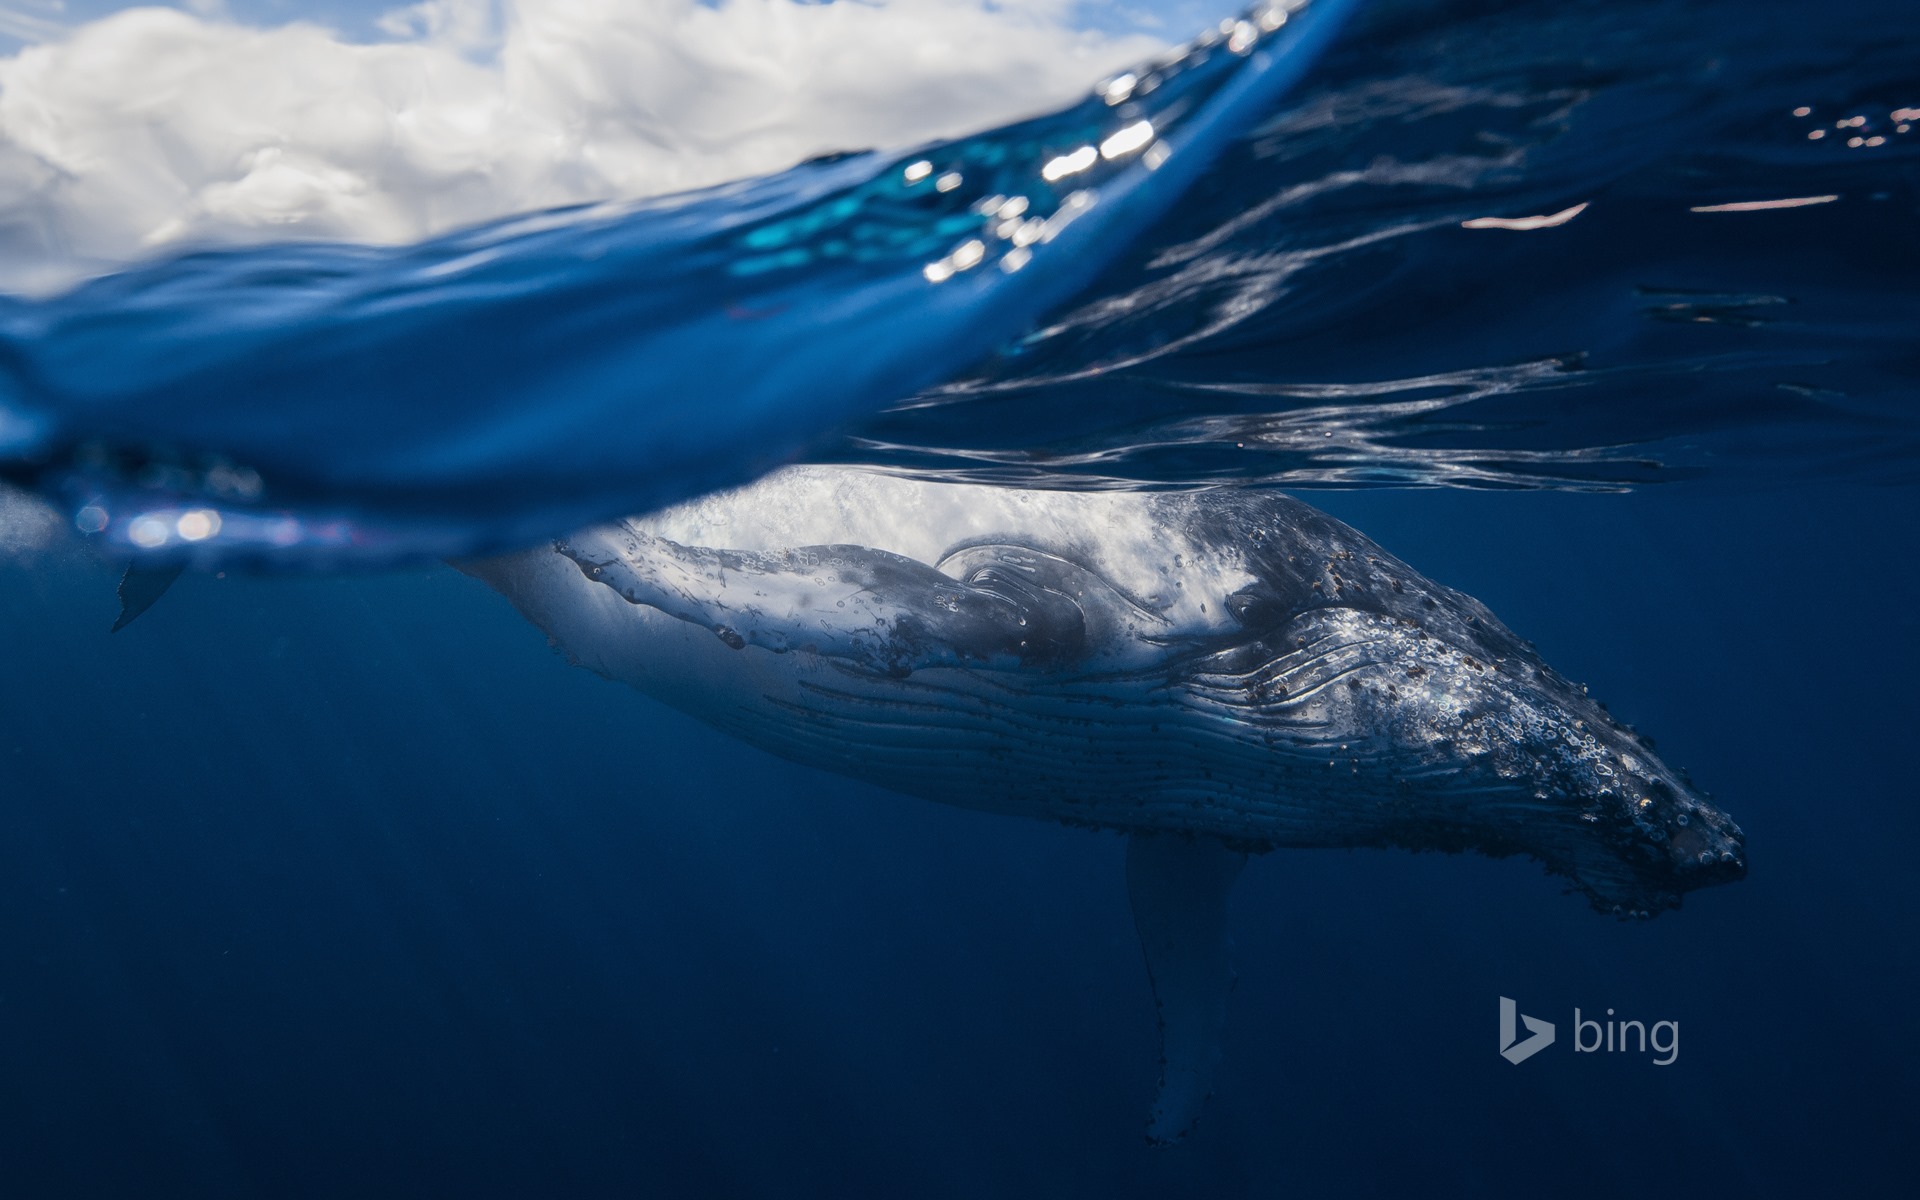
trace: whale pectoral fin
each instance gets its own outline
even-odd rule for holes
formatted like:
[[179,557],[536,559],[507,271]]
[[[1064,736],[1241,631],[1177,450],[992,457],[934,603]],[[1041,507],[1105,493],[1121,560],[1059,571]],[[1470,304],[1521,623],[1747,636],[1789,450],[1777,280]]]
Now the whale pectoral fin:
[[117,593],[121,607],[120,612],[111,628],[111,632],[116,632],[128,625],[155,604],[184,571],[184,563],[177,563],[161,566],[146,566],[135,563],[128,565],[118,586]]
[[1126,868],[1130,900],[1155,995],[1162,1041],[1162,1076],[1147,1130],[1150,1143],[1169,1146],[1191,1131],[1211,1090],[1213,1073],[1221,1059],[1227,1000],[1235,979],[1230,962],[1230,941],[1226,926],[1229,894],[1247,856],[1215,841],[1168,834],[1134,834],[1129,837]]
[[594,581],[607,585],[630,602],[712,630],[736,650],[750,645],[780,653],[803,649],[868,670],[900,677],[927,667],[1052,666],[1085,656],[1085,630],[1080,610],[1069,597],[991,575],[975,581],[956,580],[930,565],[885,550],[857,545],[804,546],[771,553],[684,546],[628,526],[583,531],[555,547]]

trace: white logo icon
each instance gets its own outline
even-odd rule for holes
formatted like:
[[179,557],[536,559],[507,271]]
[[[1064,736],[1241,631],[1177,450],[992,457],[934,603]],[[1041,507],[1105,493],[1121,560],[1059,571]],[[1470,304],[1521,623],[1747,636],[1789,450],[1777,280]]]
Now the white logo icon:
[[[1553,1043],[1555,1036],[1555,1026],[1551,1022],[1518,1013],[1517,1001],[1503,996],[1499,998],[1500,1008],[1500,1054],[1509,1061],[1517,1065]],[[1530,1035],[1525,1041],[1517,1041],[1517,1022],[1524,1022]]]

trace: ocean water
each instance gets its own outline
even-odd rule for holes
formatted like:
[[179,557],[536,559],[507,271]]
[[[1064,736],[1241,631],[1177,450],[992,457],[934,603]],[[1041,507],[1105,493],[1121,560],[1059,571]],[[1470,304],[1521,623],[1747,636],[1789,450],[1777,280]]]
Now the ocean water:
[[[1239,54],[1222,34],[1138,112],[1094,97],[1012,127],[829,160],[683,198],[551,211],[395,246],[303,239],[162,255],[0,308],[0,441],[12,487],[0,509],[0,890],[0,1160],[19,1195],[1261,1196],[1278,1194],[1869,1195],[1901,1190],[1920,1068],[1900,1016],[1920,977],[1909,849],[1920,836],[1909,780],[1920,637],[1914,386],[1920,371],[1920,40],[1899,4],[1319,2]],[[1194,1134],[1169,1150],[1142,1139],[1157,1055],[1152,996],[1126,901],[1120,837],[938,806],[780,761],[564,661],[504,602],[438,559],[532,541],[800,459],[1028,488],[1287,487],[1489,607],[1688,771],[1746,830],[1749,875],[1646,923],[1611,920],[1521,858],[1280,849],[1250,862],[1232,903],[1238,979],[1215,1094]],[[1574,1051],[1573,1010],[1679,1025],[1676,1057]],[[148,614],[110,635],[127,561],[191,567]],[[1497,1054],[1498,997],[1558,1024],[1559,1046],[1517,1065]],[[1048,165],[1146,120],[1156,138],[1048,182]],[[996,234],[1063,211],[1076,214],[1046,242]]]

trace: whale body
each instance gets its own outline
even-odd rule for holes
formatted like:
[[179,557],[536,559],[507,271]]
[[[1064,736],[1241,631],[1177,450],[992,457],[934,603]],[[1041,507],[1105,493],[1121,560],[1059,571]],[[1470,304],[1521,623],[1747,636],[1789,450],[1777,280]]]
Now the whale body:
[[1608,913],[1645,917],[1676,906],[1685,891],[1745,874],[1742,832],[1690,783],[1470,596],[1431,581],[1345,524],[1281,493],[1226,489],[1185,493],[1059,492],[914,481],[843,468],[789,468],[746,488],[587,531],[541,548],[461,566],[505,595],[577,664],[633,686],[772,753],[933,801],[1126,833],[1129,891],[1161,1014],[1164,1071],[1148,1137],[1172,1142],[1190,1128],[1207,1094],[1232,979],[1225,932],[1227,894],[1247,855],[1280,847],[1392,846],[1533,856]]

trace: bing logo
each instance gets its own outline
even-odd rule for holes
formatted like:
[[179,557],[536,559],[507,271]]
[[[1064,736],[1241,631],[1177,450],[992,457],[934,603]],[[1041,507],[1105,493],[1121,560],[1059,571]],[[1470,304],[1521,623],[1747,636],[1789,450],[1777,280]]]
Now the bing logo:
[[[1650,1027],[1639,1020],[1613,1020],[1614,1008],[1606,1009],[1607,1020],[1583,1019],[1580,1009],[1573,1009],[1573,1049],[1575,1053],[1620,1052],[1652,1053],[1661,1056],[1650,1060],[1657,1066],[1668,1066],[1677,1061],[1679,1050],[1679,1029],[1677,1020],[1654,1021]],[[1556,1026],[1552,1022],[1519,1013],[1517,1001],[1503,996],[1499,998],[1499,1054],[1509,1062],[1517,1065],[1555,1043]],[[1523,1023],[1529,1035],[1523,1041],[1519,1037],[1519,1028]]]
[[[1517,1001],[1503,996],[1499,998],[1500,1010],[1500,1054],[1510,1062],[1517,1065],[1552,1044],[1555,1038],[1555,1025],[1538,1018],[1518,1014]],[[1525,1041],[1517,1041],[1517,1020],[1525,1023],[1530,1035]]]

